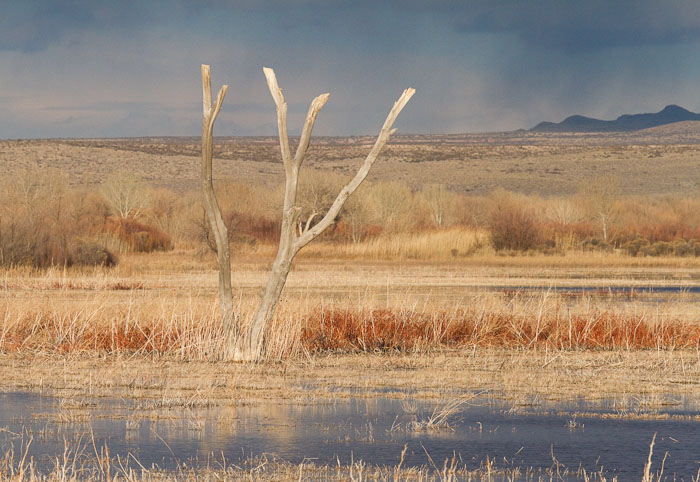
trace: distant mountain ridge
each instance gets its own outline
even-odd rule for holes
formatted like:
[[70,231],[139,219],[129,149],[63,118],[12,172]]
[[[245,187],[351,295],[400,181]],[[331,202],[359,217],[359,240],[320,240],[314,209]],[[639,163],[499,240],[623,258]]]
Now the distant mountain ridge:
[[657,113],[629,114],[621,115],[617,119],[608,121],[577,115],[568,117],[560,123],[546,122],[541,122],[531,129],[532,132],[611,132],[634,131],[684,121],[700,121],[700,114],[689,111],[677,105],[669,105]]

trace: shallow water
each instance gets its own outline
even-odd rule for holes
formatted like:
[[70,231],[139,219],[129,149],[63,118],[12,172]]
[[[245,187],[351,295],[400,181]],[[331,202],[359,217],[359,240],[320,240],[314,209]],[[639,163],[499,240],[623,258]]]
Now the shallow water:
[[[683,415],[685,419],[659,419],[600,418],[604,414],[615,415],[621,402],[595,403],[579,401],[562,404],[543,404],[515,407],[508,403],[476,398],[466,401],[449,420],[449,425],[438,430],[415,430],[415,426],[429,419],[438,403],[390,399],[343,399],[329,403],[263,402],[245,406],[221,408],[166,408],[138,402],[100,399],[62,402],[56,399],[28,393],[0,393],[0,443],[3,453],[13,448],[19,454],[30,436],[29,454],[44,468],[52,467],[52,459],[64,452],[64,439],[75,449],[80,447],[89,455],[106,444],[112,456],[131,454],[146,467],[156,464],[161,468],[174,468],[180,462],[203,464],[213,456],[235,463],[252,455],[271,454],[293,463],[311,460],[320,463],[345,463],[361,459],[367,463],[392,466],[398,464],[403,447],[407,446],[404,466],[430,464],[429,456],[440,468],[445,459],[457,456],[460,463],[476,469],[488,456],[499,466],[550,468],[555,460],[574,470],[580,465],[590,471],[602,470],[622,480],[640,480],[651,439],[657,431],[655,469],[659,468],[664,452],[669,452],[664,473],[688,480],[697,473],[700,463],[700,412],[681,401],[649,413],[655,417],[665,414]],[[644,415],[638,406],[634,413]]]

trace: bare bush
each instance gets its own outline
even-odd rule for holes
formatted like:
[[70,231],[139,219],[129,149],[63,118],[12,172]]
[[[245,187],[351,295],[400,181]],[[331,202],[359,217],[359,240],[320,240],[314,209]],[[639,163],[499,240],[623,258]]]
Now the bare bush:
[[445,184],[429,184],[423,188],[420,194],[428,208],[430,219],[433,225],[438,228],[450,223],[448,217],[454,210],[454,206],[456,199],[456,195],[446,189]]
[[117,265],[118,259],[116,255],[99,243],[94,241],[83,241],[78,244],[72,257],[72,264],[88,266],[98,266],[111,267]]
[[390,182],[379,182],[371,185],[368,191],[368,201],[374,223],[378,225],[384,226],[386,231],[392,233],[404,231],[416,226],[415,211],[413,208],[414,202],[414,195],[407,185],[398,181],[392,181]]
[[480,228],[489,226],[489,214],[493,201],[487,197],[479,196],[457,196],[454,201],[454,210],[453,214],[456,224],[464,226]]
[[297,198],[297,205],[301,210],[299,216],[299,223],[298,227],[299,231],[314,226],[321,218],[323,213],[327,212],[335,200],[338,192],[344,185],[344,178],[334,173],[311,171],[307,171],[299,175],[299,182]]
[[101,188],[102,193],[116,215],[123,218],[135,218],[142,214],[148,206],[149,198],[148,187],[140,177],[129,171],[123,170],[119,170],[110,174],[103,182]]
[[534,216],[532,212],[520,204],[509,199],[499,201],[494,208],[490,216],[489,226],[491,235],[491,239],[494,249],[499,250],[505,250],[524,251],[536,247],[539,241],[539,230]]
[[620,183],[618,178],[610,175],[602,175],[587,180],[581,185],[580,193],[589,212],[591,218],[596,218],[600,223],[603,239],[607,243],[611,237],[610,228],[615,219],[616,211],[616,204],[620,196]]
[[546,219],[554,223],[562,225],[569,225],[579,223],[583,221],[585,217],[583,210],[579,204],[575,200],[566,198],[555,198],[546,200],[546,206],[544,212]]
[[354,243],[358,243],[366,239],[373,230],[370,222],[371,216],[371,211],[368,205],[367,196],[368,187],[363,184],[356,190],[356,195],[349,198],[346,202],[341,213],[341,225],[346,227],[347,238]]
[[90,260],[82,256],[79,251],[84,243],[95,235],[96,231],[103,221],[103,210],[104,206],[96,196],[70,189],[65,175],[55,171],[34,168],[17,171],[6,177],[0,192],[0,266],[29,265],[37,267],[45,267],[53,265],[91,264]]
[[184,207],[184,203],[181,196],[165,188],[161,188],[152,190],[149,197],[149,209],[145,211],[144,216],[145,222],[154,226],[164,232],[168,233],[173,238],[182,236],[184,228],[183,223],[183,218],[180,213]]

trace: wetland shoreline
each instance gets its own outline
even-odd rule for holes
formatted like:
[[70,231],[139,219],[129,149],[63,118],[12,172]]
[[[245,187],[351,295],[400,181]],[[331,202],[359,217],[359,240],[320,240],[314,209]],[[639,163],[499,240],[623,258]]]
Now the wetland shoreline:
[[[125,433],[157,439],[153,433],[139,433],[142,418],[181,423],[178,430],[208,438],[202,413],[252,411],[268,406],[313,412],[351,403],[438,407],[476,394],[493,406],[510,407],[509,415],[526,421],[531,417],[552,417],[559,430],[568,423],[575,439],[581,427],[609,423],[648,423],[650,437],[655,424],[696,424],[700,406],[700,352],[698,348],[697,267],[674,259],[591,258],[584,260],[544,257],[463,261],[458,263],[388,262],[322,265],[304,258],[295,266],[280,306],[273,356],[258,365],[215,361],[221,342],[217,331],[216,272],[197,259],[181,271],[183,252],[148,256],[129,255],[114,270],[6,270],[0,294],[0,393],[34,393],[60,409],[43,420],[87,434],[89,423],[105,421],[91,412],[115,399],[125,406]],[[132,480],[543,480],[561,477],[567,480],[608,480],[615,475],[589,460],[582,466],[541,461],[507,465],[487,457],[476,460],[434,460],[432,465],[403,466],[400,447],[384,462],[344,459],[337,464],[319,460],[285,460],[271,455],[253,454],[233,463],[209,457],[177,461],[174,469],[139,466],[138,454],[133,454],[123,469],[104,470],[109,443],[82,438],[69,447],[74,455],[81,447],[79,469],[68,459],[54,474],[74,473],[73,479],[108,480],[114,476]],[[332,319],[328,325],[309,325],[314,313],[366,313],[357,325],[372,328],[343,349],[310,351],[302,333],[347,324],[348,318]],[[376,329],[380,313],[402,314],[397,327],[416,327],[417,319],[429,320],[423,328],[445,327],[441,332],[420,331],[419,343],[386,345]],[[460,319],[460,310],[498,315],[493,322],[484,324],[476,343],[451,347],[441,341]],[[234,277],[241,312],[251,309],[267,269],[264,263],[250,259]],[[569,319],[598,320],[605,312],[610,314],[599,331],[612,345],[572,344]],[[0,476],[16,480],[47,480],[33,468],[18,476],[22,451],[5,452],[0,464]],[[636,475],[617,480],[639,480],[649,442],[644,434],[633,461],[614,467]],[[352,425],[361,442],[371,448],[376,422]],[[623,296],[614,289],[621,286],[679,287],[674,292],[633,290]],[[659,449],[677,450],[670,432],[659,437]],[[546,409],[573,403],[584,407],[566,412]],[[692,437],[683,441],[691,452],[698,445]],[[395,331],[400,341],[417,330]],[[644,349],[622,341],[644,340]],[[155,333],[168,343],[155,347]],[[512,340],[496,329],[519,335]],[[655,454],[654,466],[658,471],[661,455]],[[438,324],[439,314],[452,314]],[[615,410],[599,411],[607,403]],[[262,430],[277,430],[264,422]],[[638,335],[640,326],[652,330]],[[369,340],[381,341],[374,349]]]
[[378,353],[313,355],[302,359],[252,365],[222,362],[184,361],[165,356],[72,354],[67,356],[34,354],[0,354],[0,390],[36,392],[64,397],[114,397],[150,400],[162,405],[187,406],[223,406],[265,400],[306,400],[310,403],[350,397],[412,397],[420,399],[435,399],[459,396],[465,393],[484,392],[495,398],[509,400],[597,400],[628,396],[644,397],[661,401],[667,396],[700,396],[700,357],[696,350],[512,350],[500,348],[476,348],[455,350],[437,350],[427,353]]

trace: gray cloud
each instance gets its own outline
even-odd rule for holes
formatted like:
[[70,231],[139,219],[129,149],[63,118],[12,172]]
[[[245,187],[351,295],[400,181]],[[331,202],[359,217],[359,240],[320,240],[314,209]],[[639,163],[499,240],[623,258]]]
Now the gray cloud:
[[291,28],[307,28],[319,23],[325,24],[332,15],[340,15],[347,29],[368,33],[377,24],[389,25],[398,23],[403,27],[410,26],[407,18],[432,15],[440,16],[457,31],[463,33],[493,33],[514,35],[522,41],[537,47],[569,52],[582,52],[622,46],[657,45],[689,42],[700,38],[700,3],[696,0],[540,0],[533,1],[513,0],[393,0],[379,3],[373,0],[356,0],[352,2],[337,0],[183,0],[190,9],[202,10],[262,12],[268,14],[281,13],[288,21],[281,24]]
[[118,28],[132,30],[166,22],[185,30],[200,27],[214,31],[218,28],[222,31],[237,23],[231,16],[242,15],[248,19],[264,17],[272,28],[259,32],[261,38],[267,36],[273,41],[283,32],[307,32],[311,35],[326,33],[331,43],[356,34],[356,41],[396,38],[408,42],[416,33],[409,30],[421,27],[421,17],[440,17],[443,25],[463,34],[494,33],[515,36],[523,42],[537,47],[568,52],[581,52],[623,46],[668,44],[692,41],[700,38],[700,3],[696,0],[539,0],[535,2],[518,0],[392,0],[379,4],[373,0],[190,0],[158,0],[146,2],[135,0],[12,0],[4,7],[0,21],[0,50],[36,51],[45,48],[69,32],[82,29],[93,31]]
[[539,0],[535,2],[526,2],[515,0],[494,1],[478,0],[469,3],[467,7],[455,12],[457,16],[455,24],[458,31],[465,33],[492,32],[515,35],[523,41],[537,47],[568,52],[594,51],[612,47],[669,44],[692,41],[700,38],[700,3],[695,0],[673,0],[669,1],[647,0],[563,0]]
[[402,0],[384,2],[324,0],[262,0],[258,1],[190,0],[164,1],[13,0],[0,19],[0,137],[198,135],[201,119],[199,63],[211,63],[215,90],[224,82],[231,86],[217,128],[217,135],[275,135],[274,109],[260,67],[274,67],[289,103],[290,133],[298,133],[311,98],[322,92],[332,93],[315,129],[320,136],[376,133],[390,105],[405,87],[414,86],[418,92],[398,121],[400,132],[451,132],[500,130],[529,127],[542,120],[559,120],[573,113],[610,118],[626,112],[654,111],[672,102],[697,111],[700,107],[697,93],[700,2],[687,0],[663,2],[540,0],[536,2],[471,0],[467,2]]
[[77,30],[99,31],[107,28],[120,28],[127,27],[131,29],[139,28],[153,19],[153,11],[147,2],[139,2],[135,0],[59,0],[11,0],[3,5],[0,20],[0,50],[28,52],[41,50],[58,41],[67,33]]

